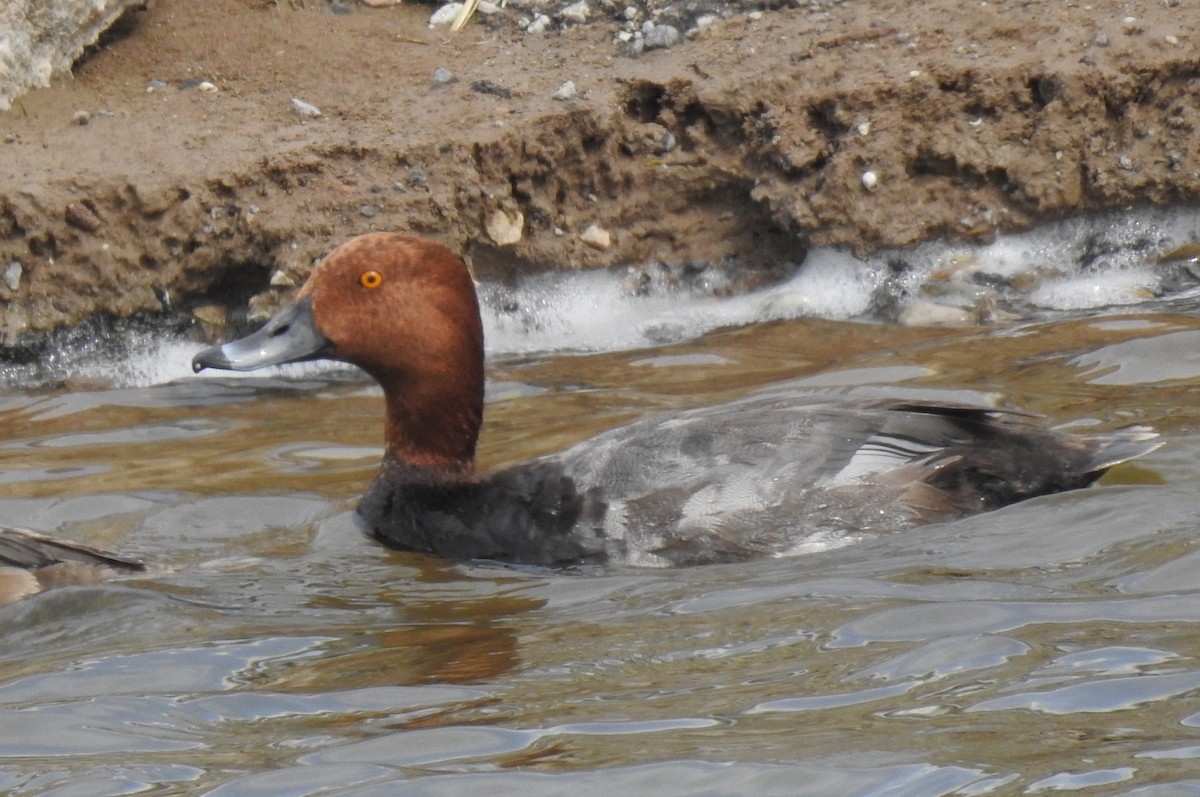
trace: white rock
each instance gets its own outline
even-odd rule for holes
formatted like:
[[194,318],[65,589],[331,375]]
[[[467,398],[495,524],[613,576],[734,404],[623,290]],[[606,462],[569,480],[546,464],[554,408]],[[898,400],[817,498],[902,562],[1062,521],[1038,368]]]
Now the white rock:
[[560,18],[568,22],[579,24],[586,22],[590,13],[590,8],[586,0],[577,0],[577,1],[563,8],[559,13]]
[[576,87],[573,81],[567,80],[552,95],[552,99],[564,101],[572,99],[577,95]]
[[878,177],[875,172],[867,170],[863,172],[861,176],[862,185],[869,191],[873,191],[878,185]]
[[551,22],[550,17],[545,14],[538,14],[533,20],[526,29],[526,33],[541,33],[547,30]]
[[659,49],[668,48],[677,43],[680,37],[678,29],[670,25],[654,25],[645,35],[645,49]]
[[499,246],[508,246],[516,244],[521,240],[523,232],[523,215],[518,211],[513,211],[511,215],[502,210],[497,210],[486,222],[486,231],[491,239]]
[[10,291],[17,291],[20,285],[23,272],[22,264],[18,261],[13,261],[8,264],[3,273],[3,281]]
[[297,98],[291,98],[291,104],[294,112],[302,117],[311,118],[321,117],[322,113],[320,109],[313,105]]
[[218,87],[210,81],[202,81],[195,85],[196,89],[202,92],[211,93],[219,91]]
[[612,242],[610,233],[595,223],[591,223],[580,235],[580,240],[584,243],[599,250],[606,250],[611,246]]
[[0,111],[9,110],[12,100],[33,88],[48,86],[52,77],[69,74],[73,63],[91,44],[129,8],[143,5],[145,0],[3,0],[0,4]]
[[465,4],[461,2],[452,2],[438,8],[431,16],[428,23],[429,28],[452,24],[457,19]]

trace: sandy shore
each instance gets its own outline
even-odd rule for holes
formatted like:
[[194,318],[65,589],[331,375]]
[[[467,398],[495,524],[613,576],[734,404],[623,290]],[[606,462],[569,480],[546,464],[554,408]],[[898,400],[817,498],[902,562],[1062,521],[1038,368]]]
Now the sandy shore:
[[[847,246],[861,252],[940,237],[981,239],[1072,214],[1133,204],[1196,204],[1200,198],[1200,21],[1179,2],[931,2],[913,5],[869,0],[734,15],[664,49],[622,58],[615,23],[602,20],[563,31],[523,34],[513,13],[456,33],[428,28],[429,6],[349,7],[350,13],[257,0],[158,0],[131,18],[76,69],[75,79],[25,96],[0,118],[0,342],[9,347],[97,315],[197,314],[212,324],[267,309],[303,279],[313,260],[350,235],[374,229],[404,229],[432,235],[466,252],[481,275],[646,262],[735,259],[751,283],[801,259],[812,244]],[[293,97],[321,111],[318,118],[297,112]]]

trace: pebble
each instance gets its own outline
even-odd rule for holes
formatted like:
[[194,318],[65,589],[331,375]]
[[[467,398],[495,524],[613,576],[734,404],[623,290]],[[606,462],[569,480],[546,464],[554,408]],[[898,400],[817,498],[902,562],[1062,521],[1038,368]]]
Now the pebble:
[[874,172],[869,170],[863,172],[861,176],[861,180],[863,187],[869,191],[874,191],[877,187],[879,182],[877,174]]
[[664,49],[669,48],[679,41],[680,37],[679,30],[672,25],[662,24],[660,25],[655,25],[646,32],[644,38],[644,46],[646,50],[657,49]]
[[151,93],[163,90],[167,88],[169,84],[164,81],[157,79],[151,79],[146,85],[145,89],[147,93]]
[[586,0],[579,0],[563,8],[558,12],[558,16],[566,22],[577,24],[582,24],[586,22],[590,13],[590,8]]
[[299,116],[307,118],[317,118],[322,116],[321,110],[315,106],[302,100],[293,97],[291,100],[292,109]]
[[527,33],[541,33],[547,30],[551,23],[550,17],[544,14],[538,14],[525,29]]
[[431,16],[428,23],[428,27],[432,28],[444,25],[450,25],[456,20],[464,7],[464,3],[458,2],[452,2],[438,8]]
[[503,210],[497,210],[489,218],[485,225],[486,232],[497,246],[509,246],[517,243],[522,239],[524,216],[518,211],[514,211],[511,216]]
[[432,77],[432,82],[434,86],[443,86],[452,84],[458,82],[459,78],[449,70],[443,67],[439,67],[434,70]]
[[91,118],[91,114],[85,110],[77,110],[73,115],[72,119],[75,124],[82,126],[84,126],[88,124]]
[[102,222],[92,209],[81,200],[68,205],[65,212],[65,217],[67,222],[78,229],[90,232],[94,232],[102,226]]
[[3,273],[3,279],[4,283],[9,290],[14,292],[18,290],[23,273],[23,265],[18,261],[11,261],[6,267]]
[[477,93],[492,95],[504,99],[511,99],[513,95],[511,90],[489,79],[475,80],[470,84],[470,88]]
[[378,214],[378,210],[374,205],[367,204],[360,207],[360,214],[366,218],[373,218]]
[[576,87],[573,81],[567,80],[552,94],[552,98],[556,100],[564,101],[572,99],[577,95]]
[[591,223],[580,235],[580,240],[593,248],[600,250],[607,250],[612,245],[611,234],[606,230],[595,223]]

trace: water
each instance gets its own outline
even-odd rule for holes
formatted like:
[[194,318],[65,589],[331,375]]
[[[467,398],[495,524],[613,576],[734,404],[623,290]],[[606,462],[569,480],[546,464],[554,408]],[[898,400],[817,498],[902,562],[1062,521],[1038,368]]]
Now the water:
[[[355,500],[372,476],[379,452],[381,397],[372,386],[340,371],[312,369],[264,379],[186,376],[187,355],[196,346],[171,342],[75,377],[68,388],[12,386],[0,395],[0,520],[170,564],[151,578],[53,592],[0,609],[0,793],[23,795],[1200,794],[1200,505],[1194,496],[1200,458],[1200,324],[1187,288],[1169,296],[1140,282],[1128,305],[1036,305],[1033,286],[999,293],[1021,316],[985,326],[911,328],[843,320],[859,316],[891,290],[886,277],[858,305],[835,290],[810,294],[810,302],[851,309],[731,327],[731,304],[698,295],[681,311],[665,306],[622,325],[620,339],[552,346],[555,303],[521,334],[495,333],[481,458],[487,467],[554,450],[644,413],[701,405],[788,380],[852,394],[993,395],[1065,423],[1106,428],[1149,423],[1168,444],[1137,464],[1116,469],[1100,487],[890,536],[862,536],[853,546],[790,558],[672,571],[607,570],[587,575],[453,563],[385,550],[361,536],[350,521]],[[670,335],[677,342],[653,345],[624,331],[657,326],[663,311],[717,319]],[[1144,253],[1108,267],[1082,295],[1111,294],[1128,272],[1161,276]],[[900,295],[922,299],[946,294],[909,286]]]

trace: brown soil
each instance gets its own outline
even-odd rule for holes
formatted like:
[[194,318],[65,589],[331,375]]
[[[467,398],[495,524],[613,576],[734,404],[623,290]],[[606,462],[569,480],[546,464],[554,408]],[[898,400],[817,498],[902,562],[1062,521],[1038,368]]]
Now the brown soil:
[[[591,24],[565,32],[526,36],[509,24],[430,31],[428,6],[355,7],[348,16],[261,0],[156,0],[77,67],[74,79],[24,97],[0,121],[0,291],[3,345],[99,314],[120,317],[172,308],[219,316],[225,306],[268,307],[337,242],[368,229],[404,229],[432,235],[467,253],[480,273],[733,257],[749,278],[801,260],[808,245],[841,245],[863,252],[941,237],[985,238],[1065,215],[1131,204],[1197,204],[1200,196],[1200,17],[1173,0],[1092,0],[1087,3],[853,0],[820,13],[789,8],[718,22],[691,39],[633,60],[618,57],[611,24]],[[519,243],[499,247],[486,230],[497,210],[525,220]],[[612,233],[607,249],[580,239],[591,223]],[[305,121],[291,109],[293,96],[319,107],[324,116]],[[566,79],[579,88],[572,101],[551,98]],[[435,88],[435,68],[450,69],[460,81]],[[484,79],[512,93],[507,98],[471,87]],[[219,91],[177,88],[196,79],[210,80]],[[868,169],[879,179],[873,191],[861,179]],[[148,93],[151,79],[171,84]]]

